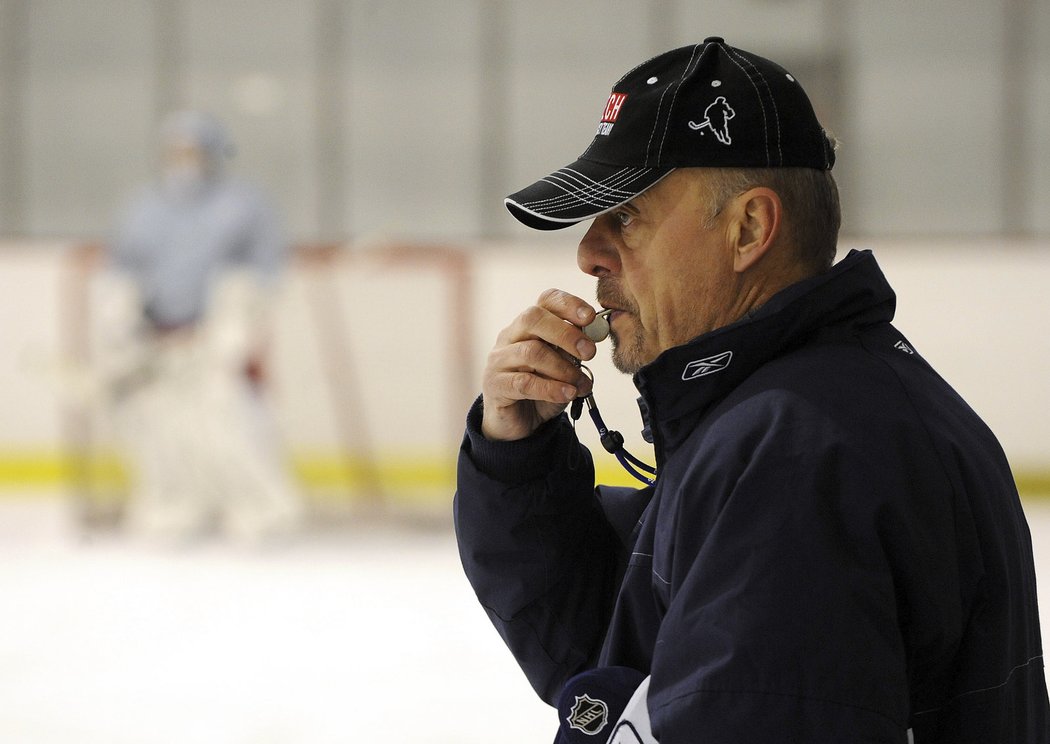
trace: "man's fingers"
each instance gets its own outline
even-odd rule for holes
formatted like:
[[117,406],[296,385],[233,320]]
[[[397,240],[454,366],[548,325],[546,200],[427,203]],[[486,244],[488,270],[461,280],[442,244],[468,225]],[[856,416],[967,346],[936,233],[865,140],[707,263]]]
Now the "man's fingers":
[[553,314],[577,326],[585,325],[593,319],[595,311],[588,303],[576,296],[562,290],[552,288],[543,291],[537,301],[537,305],[546,309]]
[[559,404],[567,404],[577,397],[577,387],[560,381],[544,378],[530,372],[516,372],[507,374],[506,389],[510,390],[508,397],[518,400],[526,400],[541,401]]
[[[592,359],[596,352],[596,347],[593,341],[586,336],[581,329],[582,321],[567,322],[564,318],[539,305],[534,305],[526,310],[509,326],[500,335],[497,341],[497,345],[507,346],[530,339],[537,339],[563,351],[570,356],[584,360]],[[583,303],[587,315],[593,320],[594,312],[590,306]],[[576,326],[573,322],[581,324]]]
[[581,369],[577,360],[589,360],[596,354],[596,345],[580,329],[595,317],[595,310],[582,299],[561,290],[552,289],[542,293],[536,304],[528,308],[500,333],[495,346],[490,353],[483,377],[482,390],[485,405],[482,423],[482,433],[491,439],[520,439],[532,433],[539,425],[557,415],[575,398],[590,393],[591,380]]
[[490,355],[488,369],[491,373],[491,378],[485,386],[490,397],[495,397],[506,404],[518,400],[540,400],[557,403],[569,402],[577,393],[576,388],[586,380],[585,375],[570,357],[561,353],[546,342],[535,339],[530,339],[503,347],[497,347]]

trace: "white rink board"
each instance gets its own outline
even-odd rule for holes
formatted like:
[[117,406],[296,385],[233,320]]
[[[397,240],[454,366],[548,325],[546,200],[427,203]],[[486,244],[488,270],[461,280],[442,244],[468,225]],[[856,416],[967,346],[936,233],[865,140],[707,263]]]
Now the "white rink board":
[[[456,372],[449,350],[456,342],[448,278],[430,267],[406,265],[382,269],[366,262],[350,262],[330,277],[332,293],[319,301],[318,276],[297,264],[278,299],[273,350],[274,398],[285,442],[292,453],[336,451],[348,441],[336,423],[335,412],[349,413],[377,452],[446,456],[456,450],[466,406],[479,385],[481,369],[496,334],[547,287],[558,286],[593,301],[594,281],[576,269],[574,244],[580,235],[568,229],[551,243],[473,246],[470,255],[469,327],[471,356],[465,372]],[[1050,313],[1050,244],[952,243],[900,242],[856,246],[873,248],[898,295],[898,326],[991,425],[1016,467],[1046,473],[1050,466],[1050,345],[1045,342],[1045,319]],[[69,295],[67,254],[70,244],[0,244],[0,315],[5,341],[0,347],[0,457],[23,451],[59,451],[63,446],[63,410],[57,391],[40,372],[41,360],[58,357],[68,330],[63,315]],[[596,396],[607,422],[626,436],[629,448],[645,454],[632,384],[609,364],[607,344],[590,365],[596,376]],[[315,311],[336,307],[345,333],[338,344],[322,334]],[[337,399],[324,368],[334,360],[342,362],[352,398]],[[579,427],[585,442],[595,442],[586,420]]]
[[[1050,345],[1046,340],[1044,327],[1050,311],[1050,243],[1011,244],[968,241],[955,243],[891,242],[848,243],[841,246],[840,257],[851,249],[872,249],[898,298],[896,324],[940,374],[947,379],[994,430],[1015,467],[1044,472],[1050,470]],[[482,365],[488,348],[498,331],[547,287],[556,286],[594,302],[594,281],[576,269],[575,242],[580,236],[568,229],[563,250],[548,245],[507,247],[478,254],[478,365]],[[608,346],[603,346],[591,367],[596,375],[595,394],[607,423],[626,435],[628,449],[646,450],[639,436],[634,386],[608,363]]]

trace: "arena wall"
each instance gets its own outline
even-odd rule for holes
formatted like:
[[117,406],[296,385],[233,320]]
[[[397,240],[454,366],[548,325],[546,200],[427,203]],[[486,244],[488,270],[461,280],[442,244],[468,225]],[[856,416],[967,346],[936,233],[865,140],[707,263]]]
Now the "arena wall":
[[[481,368],[496,332],[545,289],[555,285],[592,300],[594,281],[578,272],[569,235],[564,242],[447,246],[343,246],[326,251],[300,250],[276,299],[270,393],[290,462],[309,492],[337,499],[374,496],[440,505],[452,496],[455,455],[465,410],[478,389]],[[1043,330],[1050,306],[1050,244],[968,240],[949,243],[913,241],[854,243],[843,249],[873,249],[898,295],[897,324],[912,343],[960,392],[998,434],[1026,495],[1050,490],[1050,348]],[[68,368],[90,346],[85,335],[91,319],[85,284],[94,275],[78,242],[0,243],[0,321],[5,339],[0,356],[0,490],[12,493],[56,493],[77,485],[76,458],[116,459],[119,480],[119,449],[107,432],[103,415],[71,397]],[[591,366],[596,378],[596,396],[607,423],[623,432],[632,451],[646,459],[651,452],[641,439],[633,386],[601,354]],[[602,479],[630,483],[597,445],[588,421],[580,421],[580,437],[593,447]]]

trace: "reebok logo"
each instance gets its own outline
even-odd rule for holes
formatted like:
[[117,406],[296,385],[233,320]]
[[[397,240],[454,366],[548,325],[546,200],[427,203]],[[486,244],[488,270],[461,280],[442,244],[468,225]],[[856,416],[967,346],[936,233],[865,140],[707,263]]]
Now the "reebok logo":
[[733,351],[727,351],[707,358],[689,362],[685,367],[682,374],[682,380],[686,381],[694,379],[719,372],[727,368],[732,360],[733,355]]

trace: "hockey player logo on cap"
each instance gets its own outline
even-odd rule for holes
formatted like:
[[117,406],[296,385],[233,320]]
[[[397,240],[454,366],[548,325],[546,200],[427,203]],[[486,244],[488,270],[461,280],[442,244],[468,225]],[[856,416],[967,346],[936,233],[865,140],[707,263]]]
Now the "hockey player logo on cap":
[[689,121],[688,126],[693,130],[705,134],[702,130],[706,128],[713,132],[717,140],[724,145],[732,144],[727,122],[735,116],[735,112],[729,105],[724,96],[720,96],[704,110],[704,119],[700,122]]

